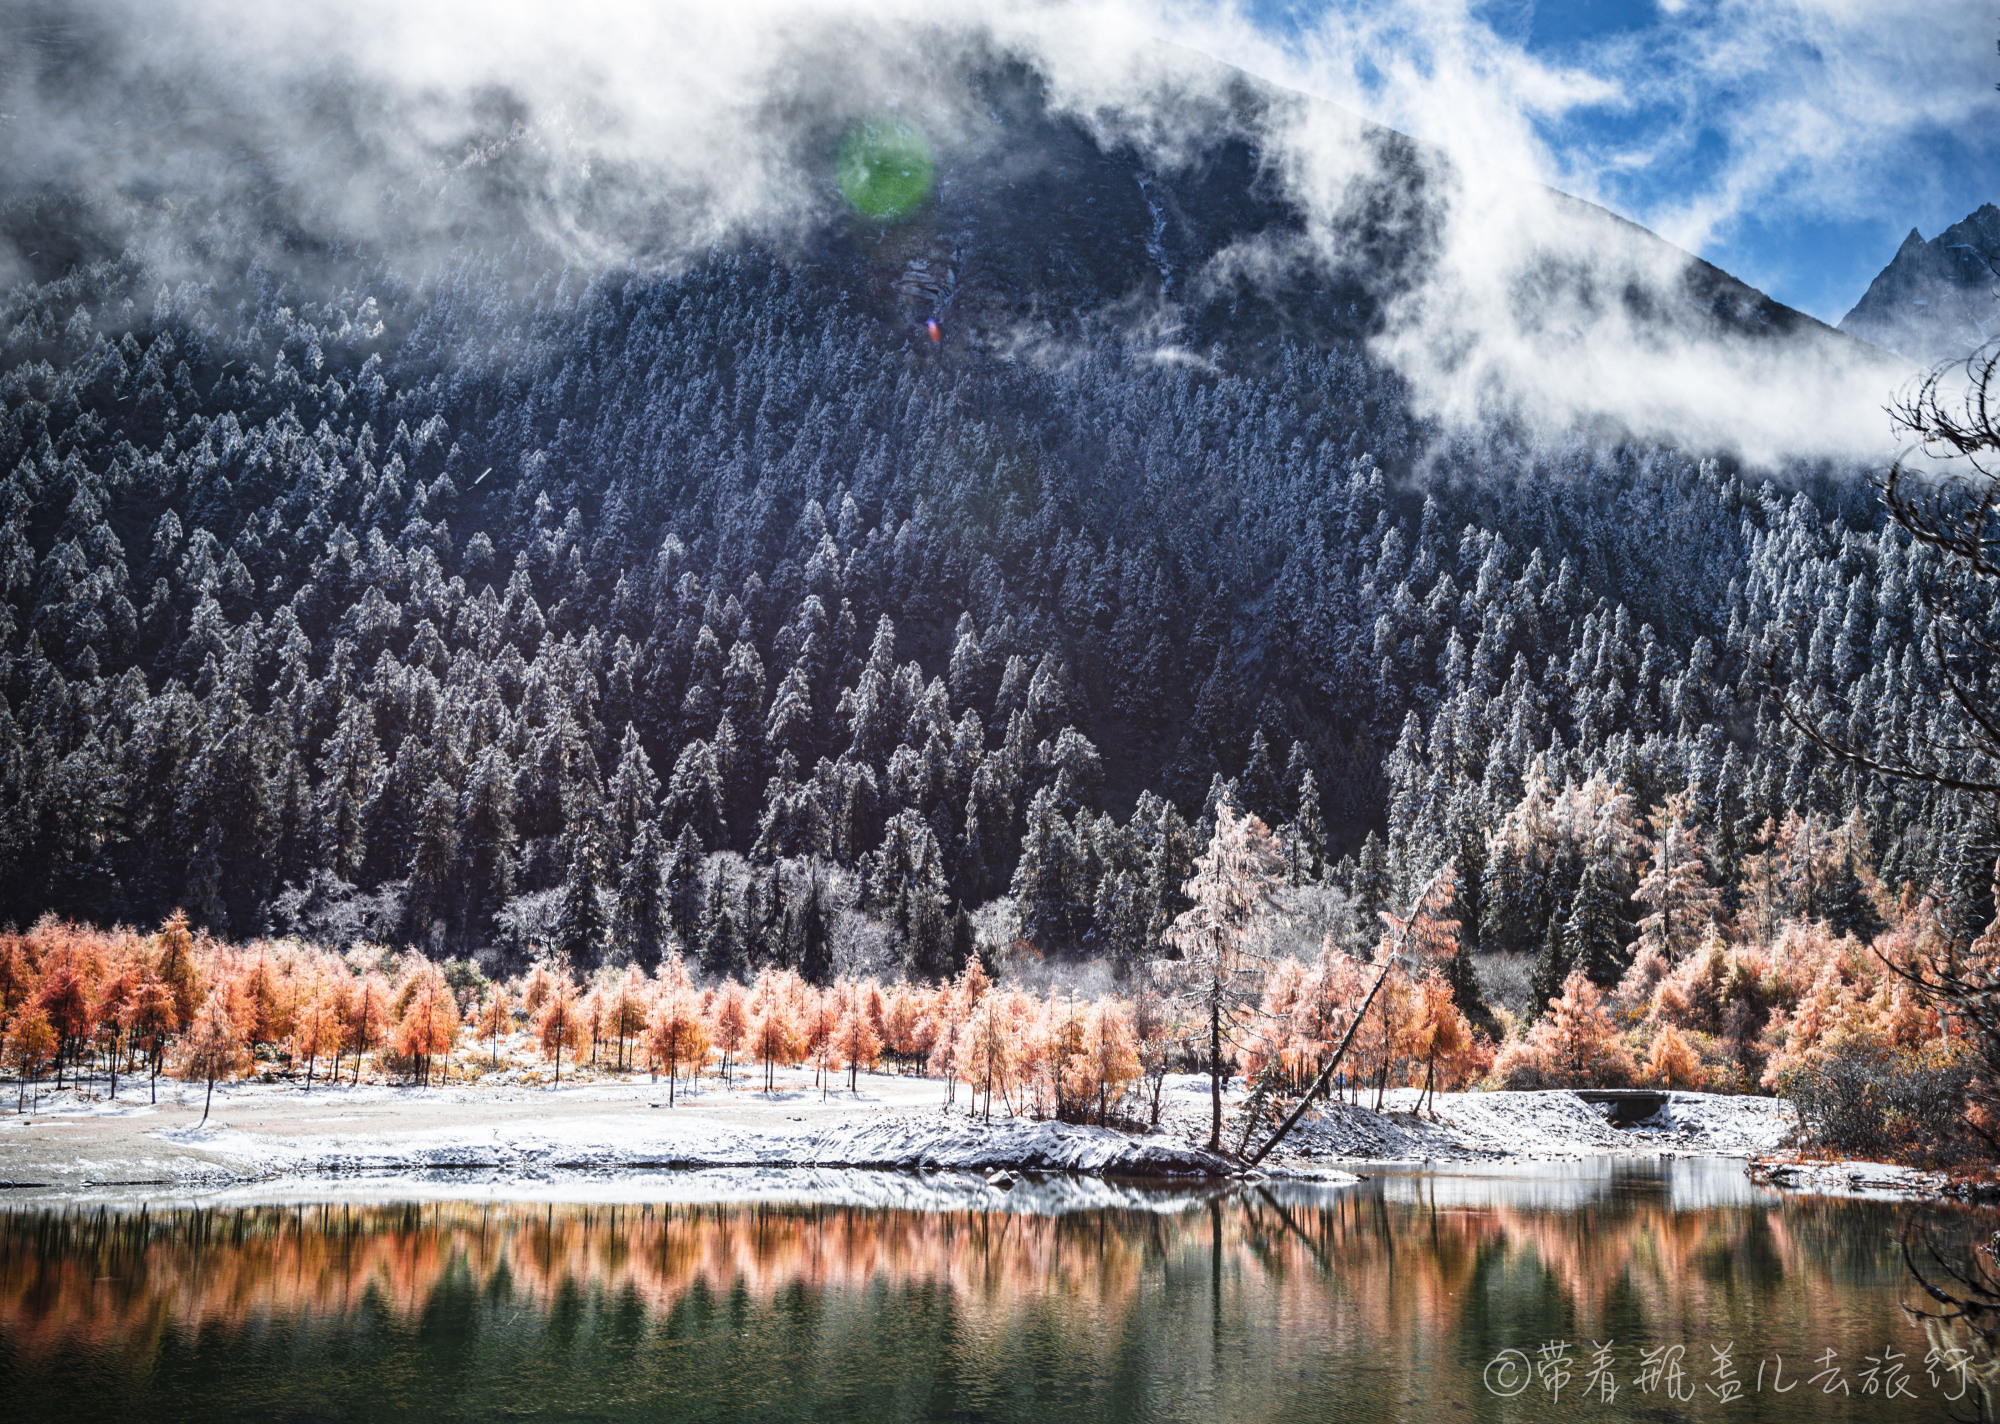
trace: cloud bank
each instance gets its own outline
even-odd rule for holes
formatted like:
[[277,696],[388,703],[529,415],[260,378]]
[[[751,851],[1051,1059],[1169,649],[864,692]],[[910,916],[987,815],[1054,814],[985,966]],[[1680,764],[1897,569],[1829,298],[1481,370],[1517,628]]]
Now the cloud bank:
[[[66,238],[57,211],[143,249],[166,276],[203,274],[203,254],[262,242],[272,263],[364,249],[422,273],[474,241],[522,240],[579,268],[673,267],[732,237],[789,242],[837,210],[828,147],[846,123],[885,108],[915,114],[942,145],[978,142],[987,118],[958,80],[968,63],[1020,63],[1042,75],[1050,103],[1165,170],[1195,159],[1226,132],[1252,142],[1268,177],[1303,214],[1304,242],[1284,251],[1231,251],[1231,280],[1302,259],[1336,269],[1381,159],[1356,114],[1425,139],[1414,159],[1434,204],[1426,280],[1395,297],[1375,349],[1407,375],[1421,407],[1453,424],[1506,415],[1553,428],[1608,422],[1633,435],[1772,460],[1788,455],[1877,458],[1889,444],[1882,404],[1904,371],[1819,330],[1760,338],[1756,311],[1712,321],[1716,292],[1690,289],[1685,261],[1642,232],[1580,208],[1543,185],[1616,202],[1633,172],[1682,166],[1701,132],[1723,132],[1725,153],[1643,217],[1695,248],[1768,201],[1858,205],[1870,189],[1828,134],[1891,151],[1928,125],[1957,123],[1980,102],[1955,96],[1970,60],[1945,74],[1913,111],[1888,76],[1950,46],[1913,3],[1683,4],[1663,58],[1617,36],[1550,61],[1505,38],[1504,25],[1456,0],[1357,1],[1278,27],[1235,5],[1116,0],[1001,5],[987,0],[535,4],[440,0],[271,6],[244,0],[74,0],[15,9],[0,48],[0,198],[36,216],[0,254],[0,280],[18,280]],[[1578,115],[1619,111],[1670,116],[1626,143],[1562,141]],[[1302,95],[1246,115],[1212,55]],[[1797,80],[1760,90],[1750,79],[1803,62]]]

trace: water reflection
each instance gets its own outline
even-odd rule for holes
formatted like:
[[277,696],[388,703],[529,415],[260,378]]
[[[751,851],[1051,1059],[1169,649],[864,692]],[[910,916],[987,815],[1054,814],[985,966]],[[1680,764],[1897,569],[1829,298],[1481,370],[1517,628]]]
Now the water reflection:
[[[1738,1364],[1783,1355],[1792,1369],[1830,1349],[1856,1370],[1887,1347],[1904,1351],[1921,1387],[1925,1342],[1895,1308],[1902,1283],[1895,1239],[1909,1209],[1868,1202],[1782,1199],[1739,1186],[1741,1172],[1689,1163],[1379,1179],[1342,1191],[1276,1185],[1219,1199],[1157,1198],[1048,1214],[974,1206],[924,1211],[799,1202],[642,1204],[470,1203],[267,1205],[165,1211],[57,1209],[0,1216],[0,1388],[14,1418],[310,1418],[1039,1419],[1359,1419],[1540,1417],[1553,1403],[1541,1386],[1504,1401],[1484,1388],[1481,1371],[1501,1350],[1616,1340],[1623,1388],[1594,1418],[1738,1417],[1713,1399],[1669,1402],[1631,1387],[1641,1347],[1682,1344],[1698,1376],[1712,1347],[1733,1343]],[[1758,1400],[1759,1419],[1941,1417],[1934,1393],[1889,1402],[1855,1387],[1847,1397],[1802,1391]],[[1961,1235],[1981,1223],[1956,1212],[1939,1220]]]

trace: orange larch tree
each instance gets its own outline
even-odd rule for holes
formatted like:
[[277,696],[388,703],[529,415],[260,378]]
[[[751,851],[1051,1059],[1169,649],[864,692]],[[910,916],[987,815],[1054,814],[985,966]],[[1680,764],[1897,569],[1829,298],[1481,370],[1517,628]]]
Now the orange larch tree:
[[535,1024],[536,1039],[543,1053],[554,1065],[555,1085],[559,1087],[562,1053],[579,1054],[588,1041],[576,987],[565,973],[551,975]]
[[[858,1076],[863,1067],[873,1072],[882,1048],[882,1038],[865,1000],[851,1007],[842,1017],[836,1031],[836,1049],[841,1060],[847,1065],[850,1077],[850,1093],[858,1095]],[[875,997],[880,1002],[879,990]]]
[[197,1011],[183,1042],[180,1076],[187,1080],[206,1081],[206,1092],[202,1122],[206,1122],[212,1103],[213,1088],[217,1080],[235,1076],[247,1067],[250,1058],[222,987],[216,987]]
[[504,986],[496,984],[480,1008],[477,1020],[477,1034],[487,1041],[492,1071],[499,1071],[498,1044],[500,1038],[512,1030],[513,997]]
[[345,1031],[340,1016],[333,987],[323,978],[316,978],[305,990],[293,1015],[289,1047],[294,1060],[303,1058],[307,1064],[306,1091],[310,1091],[317,1059],[334,1051]]
[[750,1020],[747,1008],[747,998],[741,984],[729,979],[718,989],[710,1008],[711,1036],[714,1045],[722,1055],[722,1070],[725,1086],[730,1084],[731,1056],[742,1053],[748,1037]]
[[353,1082],[358,1085],[363,1055],[374,1050],[386,1041],[392,1018],[392,998],[388,984],[381,974],[372,972],[362,977],[349,1004],[345,1045],[355,1061]]
[[26,1111],[25,1099],[29,1087],[55,1058],[58,1040],[56,1032],[40,1004],[31,999],[15,1010],[0,1048],[4,1050],[7,1065],[16,1074],[18,1083],[17,1112]]
[[803,1050],[802,1036],[793,1007],[785,998],[774,996],[766,1001],[750,1020],[746,1048],[763,1063],[765,1075],[765,1092],[775,1092],[775,1071],[778,1066],[790,1066]]
[[711,1030],[701,1014],[698,997],[690,987],[664,988],[656,997],[644,1032],[649,1059],[656,1069],[664,1066],[669,1082],[669,1106],[675,1106],[677,1077],[684,1068],[698,1081],[699,1071],[712,1049]]
[[415,969],[404,993],[397,995],[403,1005],[393,1034],[397,1053],[410,1061],[413,1074],[419,1086],[428,1086],[433,1063],[441,1056],[447,1060],[455,1047],[460,1021],[456,1000],[441,970],[426,961]]

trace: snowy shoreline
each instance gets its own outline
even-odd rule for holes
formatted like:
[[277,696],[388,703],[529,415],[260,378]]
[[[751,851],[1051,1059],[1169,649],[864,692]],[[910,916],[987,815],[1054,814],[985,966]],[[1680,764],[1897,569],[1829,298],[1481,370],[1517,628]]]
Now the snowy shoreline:
[[621,1119],[580,1117],[559,1122],[422,1133],[273,1139],[218,1126],[166,1129],[156,1135],[172,1143],[199,1145],[251,1176],[332,1176],[414,1170],[466,1170],[503,1172],[708,1169],[725,1167],[859,1169],[921,1172],[1042,1172],[1118,1178],[1207,1179],[1233,1175],[1233,1163],[1166,1136],[1133,1137],[1103,1128],[1048,1121],[980,1121],[934,1113],[869,1117],[818,1131],[786,1132],[668,1120],[634,1129]]
[[[548,1177],[751,1169],[955,1174],[978,1179],[1019,1174],[1193,1186],[1243,1176],[1239,1163],[1202,1151],[1208,1113],[1206,1081],[1178,1075],[1165,1086],[1160,1129],[1147,1135],[1066,1123],[969,1114],[964,1099],[947,1111],[935,1080],[884,1075],[863,1079],[857,1092],[825,1092],[803,1075],[781,1076],[774,1093],[706,1087],[668,1100],[664,1085],[640,1080],[587,1081],[555,1090],[489,1082],[418,1090],[382,1084],[303,1090],[288,1084],[245,1084],[218,1091],[208,1122],[200,1122],[201,1096],[172,1087],[155,1106],[138,1094],[113,1103],[65,1093],[32,1116],[0,1115],[1,1194],[146,1187],[216,1189],[252,1182],[322,1182],[396,1174],[461,1174],[487,1182]],[[1629,1127],[1613,1126],[1602,1110],[1567,1092],[1440,1094],[1427,1114],[1416,1114],[1414,1091],[1387,1093],[1383,1111],[1331,1101],[1312,1112],[1256,1175],[1348,1181],[1371,1165],[1553,1160],[1612,1155],[1758,1157],[1782,1148],[1797,1126],[1789,1105],[1770,1099],[1675,1093],[1654,1117]],[[1241,1124],[1225,1121],[1225,1141],[1235,1147]]]
[[1438,1093],[1422,1115],[1416,1112],[1417,1091],[1405,1089],[1385,1093],[1381,1112],[1364,1105],[1331,1102],[1309,1115],[1283,1147],[1289,1156],[1306,1159],[1401,1162],[1554,1159],[1611,1154],[1755,1157],[1784,1147],[1797,1131],[1798,1118],[1789,1103],[1773,1098],[1682,1092],[1667,1092],[1660,1110],[1644,1120],[1624,1127],[1613,1125],[1604,1109],[1568,1091]]

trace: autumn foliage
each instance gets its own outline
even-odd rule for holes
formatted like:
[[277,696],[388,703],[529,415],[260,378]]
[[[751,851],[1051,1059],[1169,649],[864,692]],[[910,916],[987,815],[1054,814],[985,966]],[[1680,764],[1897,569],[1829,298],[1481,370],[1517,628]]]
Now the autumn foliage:
[[[16,1080],[21,1108],[42,1084],[116,1090],[120,1073],[169,1074],[205,1087],[250,1073],[300,1084],[375,1076],[415,1084],[498,1075],[560,1084],[565,1074],[664,1076],[669,1105],[708,1082],[777,1092],[782,1071],[803,1070],[821,1095],[861,1093],[864,1073],[925,1073],[941,1081],[943,1104],[978,1113],[1156,1125],[1168,1070],[1230,1075],[1251,1090],[1243,1137],[1315,1088],[1380,1108],[1391,1089],[1415,1089],[1420,1112],[1439,1091],[1639,1086],[1787,1095],[1820,1145],[1944,1161],[2000,1127],[2000,1090],[1972,1030],[1927,988],[1933,967],[2000,976],[2000,929],[1965,942],[1915,889],[1891,899],[1855,847],[1867,841],[1858,821],[1830,829],[1799,818],[1761,830],[1742,858],[1749,872],[1733,910],[1713,888],[1708,844],[1685,797],[1642,820],[1615,787],[1594,782],[1558,793],[1536,784],[1492,840],[1486,916],[1524,868],[1557,866],[1564,855],[1601,858],[1546,939],[1536,976],[1551,992],[1519,1016],[1481,1004],[1449,873],[1406,918],[1386,911],[1372,950],[1326,938],[1309,960],[1266,949],[1276,866],[1256,818],[1219,816],[1217,835],[1249,847],[1236,861],[1206,857],[1209,896],[1161,938],[1183,954],[1135,977],[1123,995],[1081,996],[992,977],[980,958],[933,984],[850,976],[817,986],[789,968],[698,984],[679,954],[581,979],[556,957],[496,984],[469,965],[359,944],[343,954],[289,940],[225,944],[194,931],[178,912],[153,932],[96,929],[47,917],[25,932],[0,934],[0,1063]],[[1620,943],[1616,914],[1597,924],[1596,889],[1622,883],[1635,910]]]

